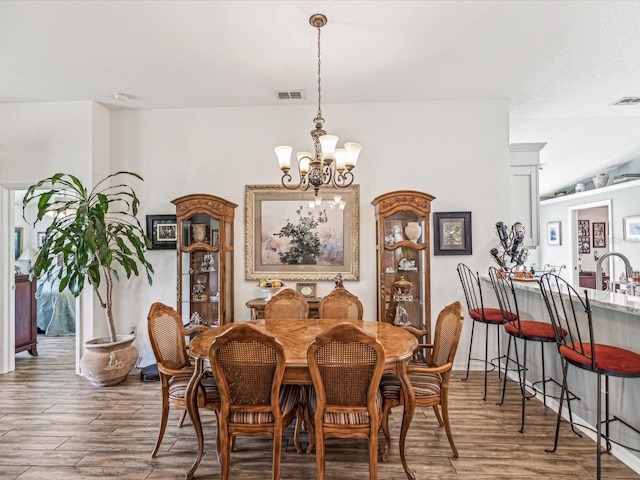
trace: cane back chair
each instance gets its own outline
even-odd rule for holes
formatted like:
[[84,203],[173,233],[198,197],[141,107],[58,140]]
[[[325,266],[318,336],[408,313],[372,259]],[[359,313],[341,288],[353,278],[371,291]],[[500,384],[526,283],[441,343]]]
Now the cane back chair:
[[292,289],[285,289],[273,296],[267,302],[265,306],[265,319],[276,318],[281,318],[304,319],[308,317],[309,311],[309,306],[304,296]]
[[[453,440],[450,424],[448,404],[448,395],[451,372],[463,325],[464,313],[462,304],[457,301],[441,309],[437,319],[433,344],[420,344],[418,348],[424,350],[423,354],[416,358],[424,359],[422,363],[417,362],[415,355],[413,361],[408,364],[407,369],[414,392],[415,398],[415,405],[424,407],[433,406],[439,425],[444,426],[454,457],[458,458],[458,452]],[[387,461],[391,443],[388,419],[391,409],[404,404],[400,381],[397,376],[388,373],[383,375],[381,382],[381,389],[383,398],[382,428],[385,436],[386,444],[382,460]],[[438,405],[442,411],[438,412]]]
[[299,387],[295,385],[282,385],[285,366],[285,356],[283,347],[275,337],[262,332],[252,325],[239,323],[216,337],[210,349],[209,356],[212,368],[220,393],[221,403],[218,419],[218,435],[217,440],[218,454],[221,466],[221,480],[228,480],[230,468],[230,456],[235,436],[269,436],[273,438],[272,480],[280,478],[281,451],[283,430],[293,421],[299,399]]
[[335,289],[321,300],[319,304],[319,318],[361,320],[363,317],[363,307],[358,297],[354,295],[344,288],[338,288]]
[[351,323],[340,323],[318,336],[308,347],[307,358],[313,385],[310,394],[308,421],[315,433],[317,480],[325,480],[325,439],[331,437],[347,438],[352,437],[369,438],[369,471],[371,480],[377,479],[377,463],[381,400],[379,393],[379,384],[385,364],[384,350],[376,338]]
[[[152,305],[148,314],[148,333],[157,364],[161,383],[162,401],[161,421],[157,440],[151,456],[156,457],[166,429],[170,404],[182,410],[177,426],[181,427],[187,412],[186,405],[186,394],[187,386],[195,369],[189,359],[182,318],[176,310],[157,301]],[[218,389],[214,379],[210,377],[202,380],[198,393],[198,406],[215,410],[219,408],[220,400]],[[203,326],[196,326],[189,333],[196,333],[207,328]]]

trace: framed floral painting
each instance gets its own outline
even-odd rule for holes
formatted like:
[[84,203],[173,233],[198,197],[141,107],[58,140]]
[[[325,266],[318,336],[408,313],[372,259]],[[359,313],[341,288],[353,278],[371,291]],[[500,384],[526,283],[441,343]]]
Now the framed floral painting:
[[257,280],[263,278],[277,278],[283,280],[332,280],[339,274],[346,280],[359,280],[359,185],[338,189],[321,189],[317,200],[312,191],[289,190],[282,186],[262,185],[246,185],[245,192],[245,275],[247,280]]

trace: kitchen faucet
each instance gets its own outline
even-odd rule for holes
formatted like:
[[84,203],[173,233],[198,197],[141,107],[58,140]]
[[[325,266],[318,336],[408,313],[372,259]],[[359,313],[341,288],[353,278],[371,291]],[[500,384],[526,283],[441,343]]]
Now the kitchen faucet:
[[615,252],[608,252],[599,257],[596,266],[596,290],[602,290],[602,264],[604,260],[611,256],[617,256],[622,259],[625,265],[626,275],[627,279],[632,278],[633,274],[633,270],[627,257],[622,254]]

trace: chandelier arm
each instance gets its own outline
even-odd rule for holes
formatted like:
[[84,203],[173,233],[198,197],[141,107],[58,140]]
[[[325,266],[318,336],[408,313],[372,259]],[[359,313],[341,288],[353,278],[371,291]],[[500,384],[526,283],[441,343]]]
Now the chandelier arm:
[[348,171],[344,171],[343,173],[337,172],[336,173],[333,184],[339,188],[345,188],[353,184],[355,177],[352,173]]

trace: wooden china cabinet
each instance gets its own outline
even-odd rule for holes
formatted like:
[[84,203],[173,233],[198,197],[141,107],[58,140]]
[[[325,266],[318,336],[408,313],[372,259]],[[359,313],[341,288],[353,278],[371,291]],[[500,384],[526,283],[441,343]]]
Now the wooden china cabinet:
[[401,190],[383,194],[375,198],[371,203],[375,208],[377,238],[376,242],[378,287],[377,292],[377,305],[378,321],[401,325],[410,325],[418,329],[426,329],[426,343],[431,342],[430,245],[430,221],[431,203],[435,197],[426,193],[408,190]]
[[185,322],[199,316],[201,321],[210,325],[224,324],[233,322],[234,293],[233,286],[234,246],[234,218],[236,205],[224,199],[209,194],[194,194],[180,197],[171,202],[176,205],[177,237],[177,307]]

